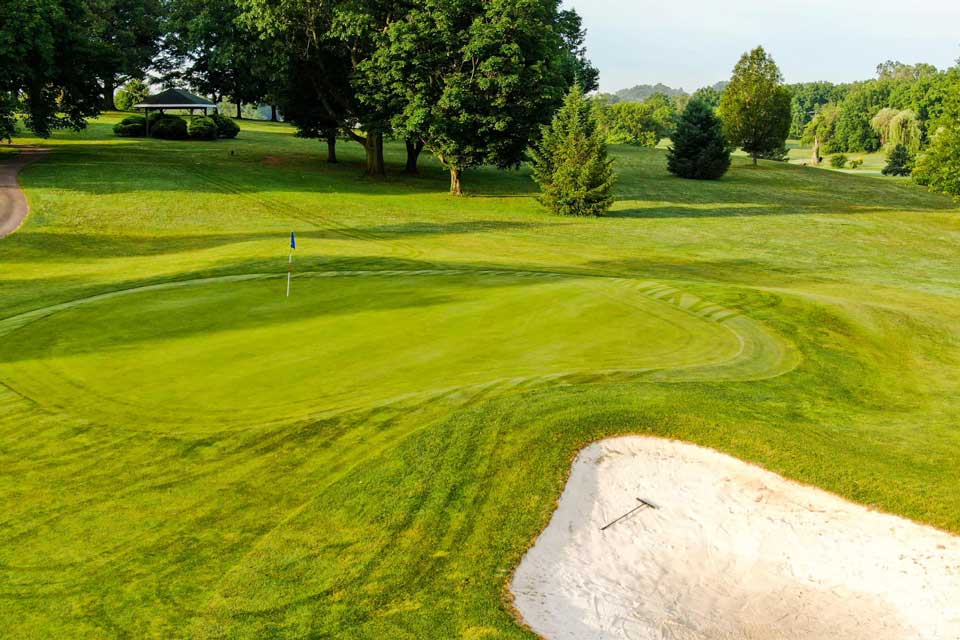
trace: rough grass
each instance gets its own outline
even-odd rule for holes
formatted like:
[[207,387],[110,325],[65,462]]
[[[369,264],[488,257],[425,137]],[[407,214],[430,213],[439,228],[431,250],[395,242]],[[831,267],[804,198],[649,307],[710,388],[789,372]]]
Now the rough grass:
[[[450,198],[442,169],[427,159],[421,177],[371,181],[359,175],[360,147],[343,142],[341,166],[325,165],[321,143],[297,139],[285,125],[246,122],[240,139],[210,143],[114,139],[107,116],[81,134],[62,134],[45,143],[55,152],[22,175],[33,210],[23,229],[0,242],[0,623],[9,637],[386,638],[527,638],[503,598],[511,570],[550,516],[574,454],[586,441],[632,431],[676,437],[722,450],[861,502],[960,533],[960,334],[960,215],[950,202],[901,182],[740,159],[719,183],[684,182],[667,174],[662,150],[618,148],[619,201],[607,219],[552,218],[536,204],[527,172],[476,171],[466,176],[470,198]],[[290,230],[299,236],[292,299],[283,298]],[[390,146],[387,159],[398,170],[402,148]]]

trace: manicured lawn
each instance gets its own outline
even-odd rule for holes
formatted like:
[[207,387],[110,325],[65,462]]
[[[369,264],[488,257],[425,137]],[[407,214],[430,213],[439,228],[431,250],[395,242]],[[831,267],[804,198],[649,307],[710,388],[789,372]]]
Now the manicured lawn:
[[[560,219],[541,210],[526,170],[469,172],[463,200],[446,196],[447,174],[428,158],[419,177],[401,177],[402,144],[388,147],[392,176],[381,182],[360,176],[361,147],[341,142],[339,165],[326,165],[323,143],[297,138],[282,124],[245,123],[240,139],[210,143],[116,139],[109,130],[119,116],[106,116],[84,131],[43,142],[54,153],[22,174],[33,211],[23,228],[0,243],[0,627],[15,638],[531,638],[515,621],[505,595],[510,573],[551,514],[576,450],[593,439],[621,433],[654,433],[711,446],[858,501],[960,533],[960,213],[950,201],[899,181],[736,158],[732,172],[719,183],[689,182],[668,175],[662,149],[616,148],[619,201],[606,219]],[[285,298],[289,231],[298,235],[291,298]]]

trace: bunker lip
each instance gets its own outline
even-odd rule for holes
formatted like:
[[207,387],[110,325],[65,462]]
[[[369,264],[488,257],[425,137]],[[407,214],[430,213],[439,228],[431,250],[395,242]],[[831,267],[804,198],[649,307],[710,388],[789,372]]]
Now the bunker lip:
[[15,232],[22,224],[29,213],[29,205],[18,180],[18,174],[26,166],[43,158],[48,153],[47,149],[32,147],[19,147],[19,153],[9,160],[0,163],[0,239]]
[[[718,452],[685,443],[643,436],[627,436],[595,442],[579,453],[553,519],[521,561],[510,584],[515,609],[528,627],[547,639],[791,639],[888,640],[960,638],[960,538],[901,518],[873,511]],[[648,500],[658,507],[640,509],[601,532],[604,526],[639,505],[638,499]]]

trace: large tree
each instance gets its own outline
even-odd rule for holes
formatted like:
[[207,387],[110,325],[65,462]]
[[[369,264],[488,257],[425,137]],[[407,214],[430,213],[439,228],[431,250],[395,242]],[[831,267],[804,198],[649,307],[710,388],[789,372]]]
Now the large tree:
[[216,101],[228,99],[237,105],[236,117],[241,117],[242,104],[260,102],[271,90],[269,70],[273,61],[270,43],[259,38],[259,34],[239,20],[241,12],[235,0],[171,0],[169,7],[168,31],[164,44],[168,56],[163,75],[164,85],[185,83],[198,92],[211,97]]
[[751,155],[755,165],[760,157],[776,153],[783,148],[791,127],[791,94],[783,84],[783,79],[779,69],[773,60],[761,46],[743,55],[738,64],[720,102],[719,113],[724,123],[725,131],[731,142]]
[[239,0],[247,23],[253,25],[281,51],[286,60],[282,86],[278,93],[286,118],[295,124],[302,135],[335,139],[333,132],[337,130],[365,147],[366,155],[366,172],[377,177],[385,173],[383,150],[384,137],[390,130],[390,120],[396,110],[394,101],[378,99],[385,94],[378,91],[376,80],[364,75],[364,68],[370,57],[383,46],[384,35],[393,23],[405,17],[409,2],[380,0],[290,0],[280,3],[269,0]]
[[916,182],[927,186],[932,190],[952,195],[960,202],[960,66],[949,74],[942,114],[932,129],[931,143],[926,151],[919,156],[913,175]]
[[111,67],[110,59],[91,26],[94,20],[87,3],[82,0],[0,0],[0,121],[0,139],[12,138],[17,114],[22,115],[25,125],[40,136],[48,136],[52,130],[60,128],[82,129],[87,118],[98,114],[102,101],[100,80]]
[[102,47],[109,67],[101,79],[103,86],[103,109],[114,109],[114,95],[117,85],[131,79],[142,79],[146,74],[147,69],[154,63],[163,31],[164,3],[160,0],[86,0],[90,7],[91,21],[90,25],[95,38]]
[[558,0],[414,0],[404,15],[388,24],[373,55],[361,65],[357,88],[361,103],[385,105],[394,113],[391,122],[395,130],[409,140],[419,141],[450,170],[452,194],[463,194],[462,171],[485,163],[503,167],[518,166],[535,131],[549,120],[571,84],[588,90],[596,87],[596,72],[583,56],[583,31],[575,13],[560,10]]

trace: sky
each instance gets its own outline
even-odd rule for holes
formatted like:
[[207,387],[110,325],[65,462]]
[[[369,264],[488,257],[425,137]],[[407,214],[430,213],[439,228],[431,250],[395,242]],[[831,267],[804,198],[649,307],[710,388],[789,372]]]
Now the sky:
[[575,8],[582,18],[587,32],[588,55],[600,71],[601,91],[610,92],[640,84],[662,83],[689,91],[727,79],[741,54],[760,44],[774,57],[788,83],[821,80],[841,82],[874,78],[877,64],[889,59],[910,63],[928,62],[942,69],[953,65],[960,56],[960,0],[564,0],[565,6]]

